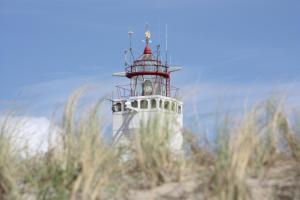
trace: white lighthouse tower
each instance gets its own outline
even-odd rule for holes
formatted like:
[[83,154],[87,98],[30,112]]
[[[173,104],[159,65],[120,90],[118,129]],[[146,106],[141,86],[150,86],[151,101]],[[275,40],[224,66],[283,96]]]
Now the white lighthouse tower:
[[[142,55],[136,59],[133,58],[131,44],[129,51],[133,61],[129,64],[125,63],[125,71],[112,74],[115,76],[120,76],[130,78],[130,84],[128,85],[117,86],[117,98],[112,100],[113,124],[113,136],[115,141],[120,141],[140,128],[141,124],[144,124],[155,117],[159,116],[159,123],[166,123],[163,121],[167,120],[171,122],[168,128],[172,135],[170,141],[172,149],[180,150],[182,146],[183,140],[181,129],[183,124],[183,103],[178,98],[178,89],[170,85],[170,77],[171,73],[182,69],[179,67],[170,66],[166,60],[165,64],[161,61],[159,47],[157,47],[157,51],[153,54],[150,45],[150,33],[147,29],[145,33],[145,39],[146,45]],[[130,38],[133,32],[129,32]]]

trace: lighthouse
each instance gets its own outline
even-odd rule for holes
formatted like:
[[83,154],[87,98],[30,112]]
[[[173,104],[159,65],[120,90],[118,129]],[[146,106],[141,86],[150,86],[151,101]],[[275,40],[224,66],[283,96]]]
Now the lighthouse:
[[116,86],[116,90],[117,96],[112,98],[113,133],[113,137],[116,142],[128,140],[130,135],[135,133],[140,128],[141,124],[145,124],[150,120],[159,117],[158,123],[163,123],[168,124],[168,130],[171,133],[170,144],[173,150],[180,150],[182,147],[183,139],[181,130],[183,125],[183,102],[179,100],[178,92],[178,88],[171,86],[171,74],[176,71],[180,71],[181,67],[172,66],[168,63],[166,55],[166,61],[162,61],[158,45],[155,52],[153,52],[150,46],[150,40],[151,34],[149,30],[146,30],[145,35],[145,46],[144,50],[138,58],[134,58],[131,45],[131,36],[134,32],[129,32],[130,42],[130,47],[127,53],[131,58],[128,64],[128,60],[125,63],[124,71],[112,74],[115,76],[128,78],[130,82],[128,85],[122,85]]

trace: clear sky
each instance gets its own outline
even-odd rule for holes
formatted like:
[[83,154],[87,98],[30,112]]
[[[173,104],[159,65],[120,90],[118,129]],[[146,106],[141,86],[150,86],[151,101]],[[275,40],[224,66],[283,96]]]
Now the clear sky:
[[114,85],[127,81],[111,77],[112,72],[123,71],[123,52],[128,46],[127,31],[134,30],[133,44],[136,56],[142,53],[145,24],[148,23],[152,34],[152,47],[159,43],[164,49],[165,37],[164,26],[168,23],[168,46],[172,59],[172,64],[177,64],[183,66],[184,70],[175,74],[173,84],[181,88],[187,106],[194,98],[198,105],[199,112],[204,114],[210,111],[214,106],[213,102],[219,97],[226,96],[225,101],[230,102],[234,99],[261,97],[277,90],[288,91],[292,103],[299,106],[300,78],[300,0],[155,0],[149,1],[135,0],[0,0],[0,108],[5,108],[12,102],[23,103],[31,108],[32,115],[39,116],[48,115],[54,107],[63,103],[71,91],[83,84],[91,84],[98,87],[99,95],[111,91]]

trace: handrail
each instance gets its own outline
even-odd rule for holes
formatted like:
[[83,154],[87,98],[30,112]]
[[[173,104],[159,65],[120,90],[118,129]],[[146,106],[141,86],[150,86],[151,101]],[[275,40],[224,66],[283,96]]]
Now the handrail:
[[131,65],[133,66],[126,67],[125,70],[128,74],[129,73],[141,71],[145,71],[158,72],[163,72],[168,73],[168,67],[166,66],[161,65],[157,66],[153,65]]
[[[126,98],[130,97],[143,96],[141,92],[135,91],[132,90],[130,84],[126,84],[128,85],[117,85],[116,88],[118,90],[116,90],[118,98]],[[178,97],[179,92],[179,88],[172,86],[170,88],[170,97],[174,98]],[[162,85],[166,86],[165,84]],[[164,94],[163,96],[165,96]]]

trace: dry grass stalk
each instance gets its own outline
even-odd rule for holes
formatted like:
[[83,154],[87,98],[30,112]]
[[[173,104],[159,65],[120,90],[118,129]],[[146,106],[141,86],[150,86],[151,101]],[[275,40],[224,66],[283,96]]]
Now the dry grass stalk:
[[[296,184],[300,179],[299,167],[300,151],[299,130],[290,122],[290,118],[282,104],[272,100],[264,103],[245,113],[244,117],[236,121],[229,117],[225,117],[217,128],[217,141],[210,146],[201,146],[194,133],[184,130],[185,144],[184,152],[174,153],[170,145],[171,134],[168,128],[168,122],[161,123],[159,118],[152,119],[142,125],[142,128],[130,136],[130,141],[127,146],[118,147],[104,141],[100,125],[99,108],[101,100],[89,109],[82,112],[78,112],[79,99],[85,90],[78,90],[69,100],[66,106],[62,123],[62,131],[56,142],[51,144],[47,153],[21,158],[21,153],[14,148],[14,135],[2,125],[0,135],[0,198],[7,198],[68,199],[80,200],[85,199],[132,199],[135,191],[140,198],[143,194],[160,199],[220,199],[224,200],[239,199],[278,199],[282,197],[289,199],[297,199],[300,194],[300,184]],[[284,187],[289,193],[281,192]],[[262,191],[263,186],[268,189]]]

